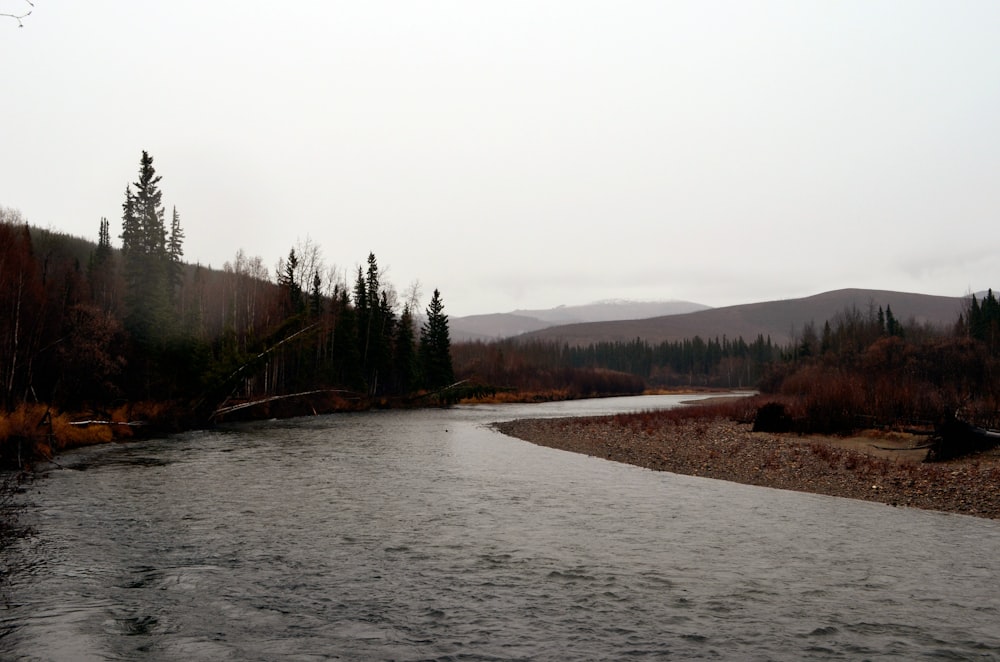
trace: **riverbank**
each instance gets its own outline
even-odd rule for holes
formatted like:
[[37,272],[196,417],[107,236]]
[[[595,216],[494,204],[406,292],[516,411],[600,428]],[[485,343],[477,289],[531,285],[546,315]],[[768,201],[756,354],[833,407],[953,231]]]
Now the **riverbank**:
[[712,478],[752,485],[873,501],[893,505],[958,513],[1000,520],[1000,456],[996,451],[942,463],[921,463],[924,453],[893,449],[906,447],[897,441],[883,443],[827,438],[752,432],[750,425],[719,418],[678,420],[655,426],[643,425],[639,418],[630,424],[625,416],[565,419],[527,419],[495,424],[499,432],[537,444],[661,471]]

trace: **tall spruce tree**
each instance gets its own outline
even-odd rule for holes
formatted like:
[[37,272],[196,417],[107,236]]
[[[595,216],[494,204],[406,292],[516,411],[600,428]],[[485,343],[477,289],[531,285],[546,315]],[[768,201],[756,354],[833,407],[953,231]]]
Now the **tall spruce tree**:
[[454,382],[454,374],[451,357],[449,324],[448,317],[443,311],[444,307],[439,290],[435,289],[430,303],[426,311],[427,319],[421,329],[419,352],[422,382],[424,387],[431,390],[445,387]]
[[184,233],[181,227],[179,215],[175,205],[173,209],[169,235],[166,245],[166,250],[168,262],[169,280],[171,298],[176,304],[176,299],[183,284],[183,245]]
[[91,300],[106,313],[110,313],[113,309],[115,304],[114,287],[114,256],[110,238],[110,225],[107,218],[102,217],[100,221],[99,238],[97,247],[91,255],[87,270],[91,296]]
[[386,292],[381,286],[379,269],[375,255],[370,253],[367,260],[368,267],[365,273],[359,265],[354,291],[357,320],[358,348],[365,382],[370,396],[384,392],[391,359],[391,343],[394,330],[395,318]]
[[376,312],[376,328],[373,338],[372,353],[370,359],[373,376],[371,387],[372,395],[381,394],[392,388],[391,379],[393,370],[392,359],[392,344],[396,331],[396,325],[397,321],[389,299],[387,291],[383,289],[380,294],[379,303]]
[[392,365],[393,379],[392,388],[396,394],[403,395],[407,394],[414,390],[417,380],[418,367],[415,335],[414,318],[408,305],[403,310],[396,328]]
[[170,296],[169,261],[162,195],[159,186],[161,177],[156,174],[152,157],[143,150],[140,162],[139,180],[133,184],[134,188],[127,186],[123,205],[122,248],[125,281],[126,327],[136,341],[145,346],[156,344],[169,335],[172,319],[169,308]]
[[298,281],[297,276],[299,269],[299,260],[294,247],[290,250],[287,260],[282,261],[279,265],[278,284],[286,291],[285,306],[285,313],[287,317],[299,315],[305,312],[305,303],[303,297],[302,283]]
[[331,350],[333,364],[332,377],[334,383],[353,389],[360,389],[363,385],[361,361],[358,343],[358,332],[357,309],[351,305],[348,292],[345,288],[338,291],[339,295],[333,307],[337,310]]

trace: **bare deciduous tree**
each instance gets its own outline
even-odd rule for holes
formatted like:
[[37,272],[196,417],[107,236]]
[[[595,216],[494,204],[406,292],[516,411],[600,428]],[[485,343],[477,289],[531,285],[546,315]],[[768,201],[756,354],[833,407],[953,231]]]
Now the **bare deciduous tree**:
[[24,19],[31,15],[34,7],[32,0],[20,0],[30,8],[22,13],[0,12],[0,17],[6,17],[14,19],[18,23],[18,27],[23,27],[22,19]]

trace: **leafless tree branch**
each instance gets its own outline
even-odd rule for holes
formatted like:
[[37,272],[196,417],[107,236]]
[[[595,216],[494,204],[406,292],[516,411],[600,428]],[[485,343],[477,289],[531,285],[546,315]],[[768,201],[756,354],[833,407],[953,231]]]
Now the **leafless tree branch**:
[[23,24],[22,19],[26,18],[31,15],[34,7],[32,0],[24,0],[22,1],[32,8],[24,13],[19,14],[9,13],[0,13],[0,17],[7,17],[12,18],[17,21],[19,27],[23,28]]

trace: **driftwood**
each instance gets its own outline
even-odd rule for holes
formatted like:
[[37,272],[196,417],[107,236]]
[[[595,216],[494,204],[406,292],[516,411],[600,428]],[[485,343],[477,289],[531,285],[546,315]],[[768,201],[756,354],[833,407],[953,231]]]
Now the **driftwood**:
[[[225,379],[221,384],[229,384],[235,381],[240,374],[249,367],[283,345],[319,326],[318,322],[310,325],[294,333],[262,351],[242,364]],[[239,387],[238,382],[223,401],[229,400]],[[204,401],[204,397],[198,403],[195,408],[199,410]],[[210,420],[215,417],[218,412],[218,410],[210,416]]]
[[436,395],[442,403],[450,403],[461,398],[450,398],[445,395],[455,390],[470,380],[464,379],[431,392],[423,393],[410,399],[411,402],[414,402],[435,397]]
[[876,449],[890,451],[903,451],[922,450],[931,448],[935,445],[932,441],[931,443],[924,444],[916,446],[900,447],[893,447],[881,446],[873,444],[871,446]]
[[148,422],[144,421],[132,421],[124,422],[104,420],[87,420],[83,421],[77,421],[69,422],[69,425],[80,426],[97,425],[118,426],[139,427],[148,425]]
[[218,408],[212,414],[210,419],[214,419],[225,414],[253,407],[272,402],[293,398],[302,397],[323,393],[344,393],[352,395],[357,395],[354,391],[331,389],[318,389],[309,391],[289,394],[271,396],[251,401]]

